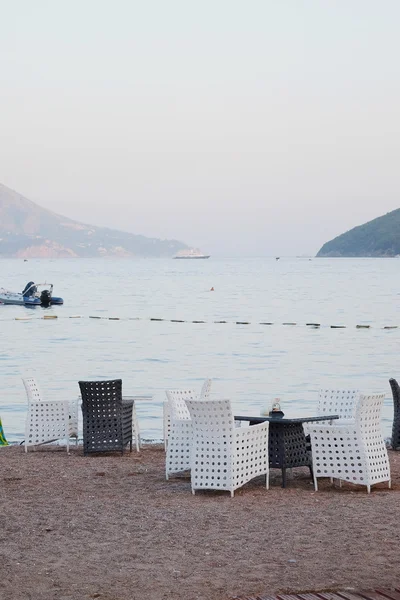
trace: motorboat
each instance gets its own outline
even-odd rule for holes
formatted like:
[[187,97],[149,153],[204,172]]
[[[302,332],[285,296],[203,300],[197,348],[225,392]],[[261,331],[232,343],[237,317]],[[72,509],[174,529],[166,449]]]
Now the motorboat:
[[62,298],[53,296],[53,284],[46,283],[36,284],[32,281],[27,284],[22,292],[13,292],[0,287],[0,304],[32,306],[42,306],[47,307],[51,305],[60,305],[64,303]]
[[177,253],[174,257],[176,259],[206,259],[210,258],[210,255],[206,255],[202,253],[201,253],[199,249],[192,248],[187,250],[183,250]]

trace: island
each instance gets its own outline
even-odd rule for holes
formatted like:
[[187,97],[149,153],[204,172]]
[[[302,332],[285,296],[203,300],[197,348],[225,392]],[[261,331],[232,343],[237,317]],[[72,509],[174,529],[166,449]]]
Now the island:
[[376,218],[362,225],[356,227],[344,233],[325,243],[316,255],[318,257],[394,257],[400,255],[400,208]]
[[182,250],[189,250],[186,244],[176,240],[164,240],[82,223],[62,216],[49,210],[45,209],[0,183],[0,257],[36,258],[121,257],[172,257]]

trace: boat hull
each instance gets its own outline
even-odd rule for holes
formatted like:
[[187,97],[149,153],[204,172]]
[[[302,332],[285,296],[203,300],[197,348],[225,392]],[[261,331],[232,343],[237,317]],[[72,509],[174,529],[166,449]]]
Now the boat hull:
[[41,302],[39,298],[25,297],[21,294],[15,293],[9,292],[11,293],[0,293],[0,304],[11,305],[40,306]]
[[[7,305],[33,306],[41,306],[42,304],[41,299],[37,297],[33,297],[25,296],[19,293],[7,292],[0,292],[0,304]],[[51,297],[50,304],[53,305],[63,305],[63,299],[59,297]]]
[[178,259],[191,260],[206,259],[210,258],[210,255],[206,255],[202,256],[176,256],[173,258]]

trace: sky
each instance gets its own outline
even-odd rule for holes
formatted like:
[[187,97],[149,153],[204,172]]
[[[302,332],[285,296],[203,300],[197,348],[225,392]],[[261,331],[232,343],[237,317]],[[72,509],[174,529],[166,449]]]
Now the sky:
[[399,0],[79,0],[0,0],[0,182],[43,206],[68,217],[94,225],[107,226],[152,237],[177,239],[218,256],[314,255],[324,242],[355,226],[400,207],[400,71]]

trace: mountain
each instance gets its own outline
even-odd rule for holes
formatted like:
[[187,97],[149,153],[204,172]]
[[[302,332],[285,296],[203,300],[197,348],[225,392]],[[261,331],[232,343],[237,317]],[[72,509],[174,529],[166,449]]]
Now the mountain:
[[179,251],[188,248],[185,244],[175,240],[163,240],[152,238],[102,227],[87,225],[62,216],[43,208],[0,183],[0,257],[50,257],[54,258],[67,257],[102,257],[106,256],[119,257],[171,257]]
[[317,257],[391,257],[400,255],[400,209],[395,210],[366,223],[356,227],[342,234],[330,241],[324,244],[317,254]]

